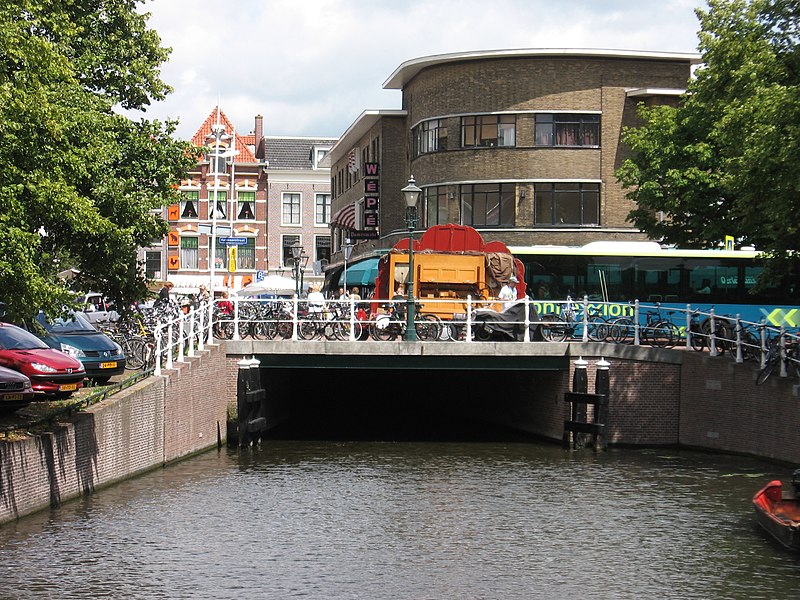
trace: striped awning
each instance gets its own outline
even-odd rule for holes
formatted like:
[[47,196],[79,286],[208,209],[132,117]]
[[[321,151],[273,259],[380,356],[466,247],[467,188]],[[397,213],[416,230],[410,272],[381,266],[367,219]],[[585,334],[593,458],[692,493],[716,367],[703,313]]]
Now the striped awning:
[[355,230],[355,202],[347,205],[335,213],[335,214],[331,220],[331,225],[342,229]]

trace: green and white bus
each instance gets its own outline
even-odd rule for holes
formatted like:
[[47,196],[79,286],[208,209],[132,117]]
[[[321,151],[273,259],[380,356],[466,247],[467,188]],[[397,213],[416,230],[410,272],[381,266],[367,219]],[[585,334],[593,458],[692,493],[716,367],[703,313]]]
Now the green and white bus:
[[644,304],[660,303],[663,308],[685,309],[687,305],[704,312],[713,308],[717,315],[739,316],[746,321],[758,322],[764,319],[769,326],[793,328],[800,326],[800,308],[797,304],[799,276],[795,273],[778,287],[768,287],[756,293],[751,293],[763,268],[756,250],[698,250],[663,247],[655,242],[595,241],[579,247],[547,245],[509,246],[510,252],[524,264],[529,295],[544,305],[550,300],[562,300],[569,296],[577,301],[587,295],[590,300],[620,303],[616,306],[604,306],[603,310],[611,317],[629,314],[630,301],[637,300]]

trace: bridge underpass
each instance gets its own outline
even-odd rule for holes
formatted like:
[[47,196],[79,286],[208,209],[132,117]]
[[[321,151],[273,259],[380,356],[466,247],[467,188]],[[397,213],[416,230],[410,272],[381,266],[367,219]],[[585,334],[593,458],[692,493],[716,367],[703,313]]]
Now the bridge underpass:
[[[226,354],[257,358],[266,399],[268,430],[261,435],[265,439],[415,440],[475,441],[528,439],[541,434],[529,423],[541,419],[561,421],[563,406],[557,405],[569,372],[569,344],[478,343],[469,345],[438,342],[301,342],[244,340],[226,342]],[[536,416],[544,408],[546,414]]]

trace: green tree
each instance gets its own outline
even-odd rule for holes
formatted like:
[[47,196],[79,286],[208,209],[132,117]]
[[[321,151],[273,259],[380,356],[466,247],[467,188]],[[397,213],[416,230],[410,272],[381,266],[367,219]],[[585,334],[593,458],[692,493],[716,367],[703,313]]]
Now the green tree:
[[798,39],[800,9],[794,0],[708,0],[708,10],[696,10],[701,26],[698,38],[702,61],[678,107],[639,107],[644,126],[624,129],[623,139],[633,152],[616,173],[621,183],[630,190],[627,196],[638,204],[628,218],[652,238],[689,247],[712,247],[723,242],[725,235],[733,235],[739,244],[753,244],[768,256],[767,278],[775,279],[789,268],[796,268],[799,245],[798,220],[800,213],[800,171],[796,168],[800,139],[800,54]]
[[167,59],[169,50],[161,47],[158,35],[146,27],[149,15],[136,13],[137,0],[84,0],[75,3],[56,0],[23,0],[0,3],[0,301],[6,302],[11,319],[22,319],[42,308],[53,311],[70,299],[64,284],[55,275],[72,266],[81,273],[74,285],[97,287],[123,306],[146,293],[146,281],[136,257],[136,249],[164,236],[169,226],[151,211],[177,200],[176,183],[194,163],[196,151],[191,144],[172,139],[175,123],[144,120],[135,122],[115,112],[113,108],[144,109],[151,101],[163,99],[171,90],[159,77],[159,65]]

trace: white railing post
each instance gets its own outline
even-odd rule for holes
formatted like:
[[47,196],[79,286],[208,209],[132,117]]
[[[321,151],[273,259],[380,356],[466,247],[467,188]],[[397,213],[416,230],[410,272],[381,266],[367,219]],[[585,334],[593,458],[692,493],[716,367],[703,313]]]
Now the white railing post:
[[737,313],[736,318],[736,363],[743,363],[742,340],[742,334],[741,336],[742,328],[740,314]]
[[349,335],[349,341],[356,341],[355,334],[355,326],[356,322],[355,313],[356,315],[355,306],[355,300],[350,296],[346,296],[349,303],[349,320],[350,324]]
[[161,375],[161,355],[163,348],[162,349],[163,328],[163,324],[157,324],[155,331],[155,340],[156,342],[154,360],[154,373],[157,377]]
[[186,338],[185,333],[185,326],[186,314],[181,311],[181,313],[178,318],[178,351],[177,362],[185,362],[184,358]]
[[204,327],[206,310],[205,312],[205,306],[202,302],[196,312],[198,323],[198,350],[203,351],[205,342],[205,331]]
[[233,340],[241,340],[239,329],[240,320],[239,307],[239,302],[240,298],[237,296],[234,297],[234,331]]
[[692,347],[691,343],[693,334],[691,330],[692,319],[691,306],[690,304],[686,304],[686,314],[685,323],[686,321],[685,332],[686,332],[685,339],[686,341],[685,346],[687,350]]
[[784,378],[788,376],[787,368],[786,335],[785,327],[781,325],[780,332],[779,342],[780,346],[780,377]]
[[299,300],[296,294],[293,298],[293,313],[292,336],[291,340],[296,341],[298,340],[298,320]]
[[639,347],[640,343],[640,326],[639,322],[640,308],[640,304],[637,298],[634,303],[634,345]]
[[173,361],[172,352],[174,329],[174,320],[170,321],[167,327],[167,341],[165,349],[167,353],[166,360],[166,369],[173,369]]
[[583,311],[582,320],[583,329],[582,338],[582,342],[588,342],[588,296],[584,295],[582,302]]
[[466,311],[466,331],[465,342],[473,342],[472,329],[472,296],[468,294],[467,298]]
[[524,322],[525,328],[523,342],[530,342],[530,318],[529,314],[530,298],[526,295],[524,299],[525,311]]
[[716,331],[715,314],[715,310],[712,306],[709,312],[710,316],[710,325],[709,348],[709,355],[713,357],[717,357],[716,340]]
[[207,342],[210,346],[214,344],[213,331],[213,310],[215,301],[213,297],[209,299],[208,308],[208,317],[207,324],[208,328],[207,337]]
[[190,358],[195,356],[195,339],[196,311],[193,305],[189,311],[188,319],[189,323],[188,346],[188,351],[187,353]]
[[766,364],[766,358],[768,351],[767,345],[766,326],[766,322],[763,317],[760,322],[761,323],[759,328],[760,336],[761,347],[760,360],[760,368],[763,369]]

